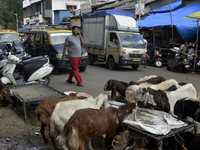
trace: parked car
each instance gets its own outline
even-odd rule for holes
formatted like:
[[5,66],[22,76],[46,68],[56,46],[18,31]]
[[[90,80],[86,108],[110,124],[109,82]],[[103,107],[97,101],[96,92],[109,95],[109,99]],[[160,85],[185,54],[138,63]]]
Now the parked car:
[[14,46],[15,50],[15,53],[18,53],[23,52],[23,48],[21,40],[17,32],[12,30],[8,30],[10,29],[6,30],[0,30],[0,46],[1,48],[5,47],[8,43],[13,44],[14,42],[15,48]]
[[[54,28],[49,28],[45,29],[35,29],[30,31],[28,41],[29,52],[33,57],[35,56],[48,55],[50,59],[50,63],[54,66],[53,74],[57,74],[60,68],[70,68],[70,65],[68,56],[68,52],[66,50],[66,56],[64,62],[62,59],[63,48],[64,46],[65,40],[67,36],[72,34],[73,33],[69,30],[66,30]],[[83,46],[82,48],[82,61],[79,68],[80,71],[85,71],[87,67],[88,63],[88,55],[87,51]]]

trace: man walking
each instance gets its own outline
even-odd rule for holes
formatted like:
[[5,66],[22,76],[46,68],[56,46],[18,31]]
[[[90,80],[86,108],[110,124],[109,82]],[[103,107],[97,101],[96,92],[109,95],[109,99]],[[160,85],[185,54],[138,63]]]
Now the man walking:
[[79,33],[78,28],[77,26],[73,26],[72,29],[72,33],[74,34],[67,36],[67,37],[65,41],[65,45],[63,49],[62,61],[63,60],[65,59],[65,53],[67,48],[68,52],[68,55],[71,68],[71,71],[68,80],[65,82],[70,83],[74,83],[76,82],[72,81],[72,79],[74,76],[77,82],[77,86],[83,87],[82,81],[83,83],[83,81],[78,71],[80,63],[81,63],[81,44],[84,45],[85,45],[85,43],[82,37],[80,31]]

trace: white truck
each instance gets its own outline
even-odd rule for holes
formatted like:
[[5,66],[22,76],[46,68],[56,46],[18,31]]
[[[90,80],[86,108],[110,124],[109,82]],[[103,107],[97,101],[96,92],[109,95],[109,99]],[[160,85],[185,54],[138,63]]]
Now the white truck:
[[101,15],[101,11],[97,11],[99,12],[83,19],[83,38],[85,42],[85,46],[88,52],[89,56],[89,64],[93,64],[93,62],[106,62],[109,69],[114,70],[117,66],[121,66],[130,65],[135,71],[139,66],[141,64],[146,64],[146,51],[145,44],[143,38],[139,32],[137,23],[133,17],[129,16],[125,16],[122,14],[113,14],[109,10],[109,14]]

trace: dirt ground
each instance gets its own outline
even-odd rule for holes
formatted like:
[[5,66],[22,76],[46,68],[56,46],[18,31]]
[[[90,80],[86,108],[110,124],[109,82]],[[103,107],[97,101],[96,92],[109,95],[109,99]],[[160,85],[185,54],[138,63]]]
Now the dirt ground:
[[[35,106],[31,106],[27,107],[27,125],[24,121],[24,117],[23,110],[20,106],[17,110],[14,111],[10,106],[6,107],[1,107],[0,110],[0,150],[53,150],[53,147],[48,135],[48,130],[47,128],[45,132],[49,142],[45,145],[40,134],[40,122],[38,121],[36,116],[32,116],[31,111],[35,109],[37,107]],[[138,145],[139,145],[143,143],[147,138],[146,137],[141,135],[134,132],[129,134],[135,136],[130,136],[131,140],[129,142],[131,146],[135,140]],[[92,145],[94,149],[95,150],[101,150],[103,149],[101,137],[95,137],[97,138],[92,138]],[[87,144],[86,146],[86,150],[87,150]]]

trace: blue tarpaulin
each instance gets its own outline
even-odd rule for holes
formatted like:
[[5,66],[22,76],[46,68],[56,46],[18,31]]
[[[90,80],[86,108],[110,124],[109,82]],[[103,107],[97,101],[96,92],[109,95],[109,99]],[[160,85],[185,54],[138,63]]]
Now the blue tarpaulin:
[[[172,12],[172,19],[173,25],[177,25],[175,27],[176,29],[184,40],[190,40],[196,36],[197,28],[197,22],[193,22],[194,18],[188,19],[182,19],[189,15],[193,13],[198,12],[200,9],[200,4],[195,4],[197,5],[192,5],[184,7]],[[166,26],[170,26],[171,24],[170,12],[167,13],[159,13],[153,14],[149,16],[143,20],[137,21],[139,27],[147,27]]]
[[108,15],[112,15],[110,14],[115,15],[121,15],[125,16],[134,17],[133,13],[128,12],[123,10],[117,9],[112,9],[110,10],[102,10],[93,12],[92,14],[86,17],[87,18],[93,18],[104,17]]
[[19,31],[17,32],[24,33],[25,33],[27,29],[25,28],[21,28],[17,30]]
[[[149,13],[158,13],[169,12],[170,10],[170,5],[164,5],[166,6],[162,6],[153,10],[149,11]],[[171,4],[171,10],[173,11],[178,9],[181,8],[182,2],[182,0],[172,3]]]

